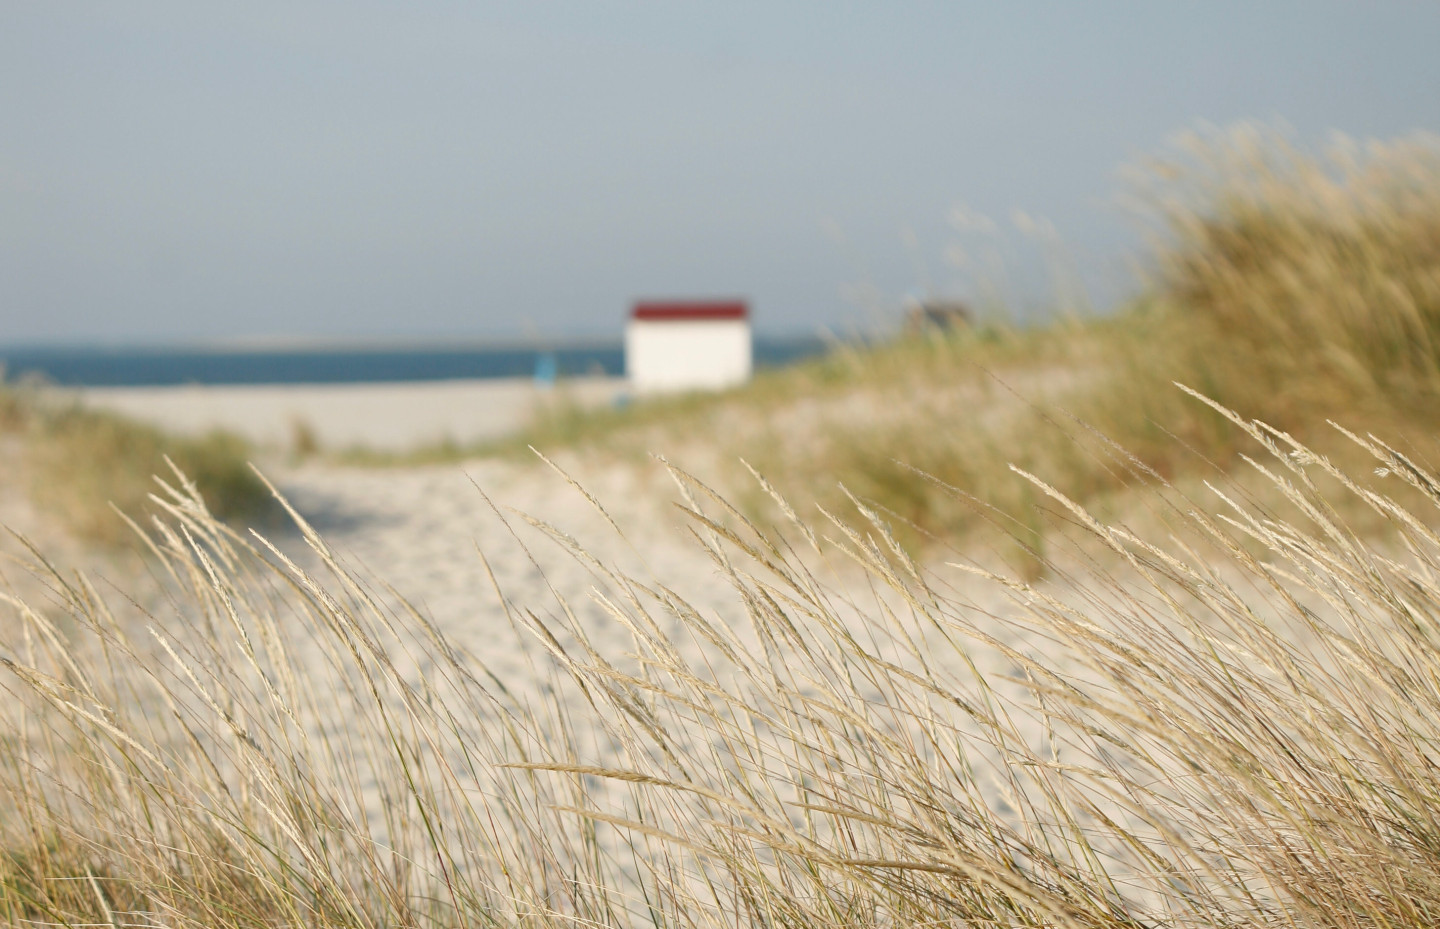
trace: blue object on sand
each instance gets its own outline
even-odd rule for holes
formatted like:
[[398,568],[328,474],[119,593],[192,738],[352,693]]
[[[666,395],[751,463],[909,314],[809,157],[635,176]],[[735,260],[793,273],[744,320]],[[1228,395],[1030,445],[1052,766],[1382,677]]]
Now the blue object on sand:
[[556,357],[553,352],[544,352],[537,355],[535,367],[535,381],[542,386],[555,386],[558,374],[558,366]]

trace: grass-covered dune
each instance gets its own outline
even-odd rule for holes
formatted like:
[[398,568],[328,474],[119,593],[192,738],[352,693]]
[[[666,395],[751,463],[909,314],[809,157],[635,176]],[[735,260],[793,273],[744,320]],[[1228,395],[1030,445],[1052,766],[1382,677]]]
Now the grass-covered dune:
[[[1319,155],[1295,148],[1279,133],[1244,125],[1228,132],[1190,136],[1133,172],[1126,198],[1154,233],[1142,264],[1143,293],[1119,313],[1018,330],[992,321],[968,330],[844,348],[810,364],[760,374],[750,386],[722,395],[660,399],[604,415],[563,409],[513,446],[637,457],[653,450],[688,459],[718,446],[717,470],[731,464],[742,501],[756,515],[766,514],[764,500],[746,493],[747,475],[732,462],[743,457],[795,500],[850,512],[850,493],[888,515],[906,538],[951,540],[988,524],[995,506],[1026,524],[1038,498],[1009,472],[1012,464],[1044,475],[1064,492],[1105,509],[1136,485],[1153,486],[1158,475],[1186,484],[1232,467],[1245,440],[1234,424],[1187,399],[1172,383],[1181,382],[1231,408],[1346,455],[1324,426],[1327,420],[1417,441],[1422,455],[1440,420],[1440,143],[1426,137],[1364,145],[1339,141]],[[1005,530],[1038,535],[1038,526],[1006,522]]]
[[[961,331],[839,346],[824,359],[762,374],[744,388],[724,393],[652,399],[610,411],[551,402],[534,428],[508,442],[472,447],[446,445],[401,456],[349,453],[350,463],[456,462],[469,456],[570,450],[584,457],[641,460],[655,452],[686,460],[720,483],[757,519],[779,518],[739,463],[742,458],[800,504],[851,513],[854,499],[885,515],[907,543],[983,539],[1025,560],[1045,545],[1041,499],[1009,467],[1041,473],[1068,495],[1118,515],[1132,494],[1164,477],[1186,489],[1235,465],[1244,437],[1229,421],[1188,401],[1175,381],[1339,455],[1352,454],[1324,430],[1326,420],[1393,435],[1426,458],[1440,416],[1440,146],[1427,137],[1361,145],[1339,142],[1317,155],[1291,146],[1282,134],[1244,125],[1226,132],[1191,136],[1132,172],[1127,198],[1153,231],[1139,297],[1114,314],[1017,329],[992,319]],[[99,412],[42,409],[13,387],[0,394],[9,432],[24,421],[37,497],[83,535],[114,540],[126,531],[108,504],[133,513],[143,504],[167,453],[200,484],[215,511],[244,520],[264,508],[267,497],[243,464],[247,451],[231,436],[182,441]]]
[[113,413],[86,408],[63,395],[30,382],[6,383],[0,379],[0,453],[3,457],[3,480],[20,483],[42,511],[79,539],[104,544],[134,543],[134,536],[120,513],[139,518],[152,510],[149,497],[160,490],[155,478],[177,479],[168,461],[196,485],[214,514],[237,523],[263,520],[276,513],[270,492],[248,466],[252,451],[240,437],[219,431],[195,438],[173,436],[157,428]]

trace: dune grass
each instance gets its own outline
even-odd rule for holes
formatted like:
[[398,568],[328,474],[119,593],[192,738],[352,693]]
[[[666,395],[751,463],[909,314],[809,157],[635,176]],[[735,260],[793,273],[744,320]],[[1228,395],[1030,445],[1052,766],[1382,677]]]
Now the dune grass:
[[[1440,146],[1427,137],[1361,145],[1341,140],[1318,154],[1294,147],[1283,133],[1249,125],[1179,139],[1169,150],[1133,170],[1126,200],[1147,219],[1154,236],[1144,259],[1142,296],[1116,314],[1015,331],[996,325],[845,348],[832,356],[763,375],[746,387],[723,394],[662,398],[600,413],[562,407],[509,445],[447,450],[452,454],[564,450],[637,459],[654,450],[689,460],[718,444],[717,469],[743,457],[794,498],[848,512],[850,493],[889,515],[908,542],[983,531],[989,506],[1026,514],[1036,498],[1008,479],[1011,462],[1045,474],[1067,494],[1102,508],[1158,475],[1184,482],[1232,467],[1245,438],[1230,421],[1187,402],[1170,382],[1190,383],[1221,403],[1345,456],[1353,453],[1318,424],[1330,419],[1402,437],[1428,458],[1440,415]],[[755,518],[776,517],[734,464],[723,482]],[[1125,446],[1134,459],[1117,461],[1095,431]],[[947,494],[937,481],[967,491],[969,498]]]
[[[1096,575],[1062,562],[1045,585],[960,569],[926,570],[909,559],[879,521],[793,526],[815,549],[792,552],[681,472],[698,536],[735,592],[728,623],[704,616],[684,599],[684,578],[633,578],[594,563],[599,601],[634,633],[632,656],[597,652],[567,603],[505,603],[508,615],[551,660],[543,700],[490,678],[418,612],[382,599],[306,530],[323,575],[304,571],[258,539],[239,536],[180,491],[151,529],[173,611],[129,628],[82,578],[52,573],[57,607],[10,602],[0,760],[0,912],[10,924],[220,926],[835,926],[988,925],[1053,927],[1431,926],[1440,910],[1440,687],[1440,537],[1427,527],[1440,500],[1440,479],[1375,439],[1348,437],[1391,480],[1425,499],[1426,511],[1411,513],[1278,431],[1193,399],[1241,432],[1259,470],[1300,516],[1288,521],[1251,508],[1237,490],[1176,514],[1169,539],[1157,543],[1098,520],[1036,478],[1028,482],[1124,561],[1124,569]],[[1347,495],[1394,525],[1396,545],[1367,544],[1338,516]],[[827,557],[858,564],[870,581],[865,597],[820,580]],[[683,658],[689,637],[709,644],[698,661]]]
[[24,481],[39,508],[52,515],[73,534],[88,541],[112,545],[133,536],[115,509],[138,516],[150,510],[149,496],[158,490],[154,475],[171,474],[166,459],[195,482],[214,514],[223,519],[254,523],[273,517],[276,512],[269,492],[249,467],[250,446],[240,437],[219,430],[197,438],[178,437],[114,413],[89,409],[32,385],[0,383],[0,436],[13,440],[7,477]]

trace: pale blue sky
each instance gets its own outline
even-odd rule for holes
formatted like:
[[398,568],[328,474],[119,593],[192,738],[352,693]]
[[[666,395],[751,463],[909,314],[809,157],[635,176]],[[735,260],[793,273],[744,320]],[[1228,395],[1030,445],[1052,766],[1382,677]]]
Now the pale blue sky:
[[[1329,130],[1383,137],[1440,127],[1440,3],[1043,3],[647,2],[269,2],[0,0],[0,342],[163,341],[302,336],[335,338],[614,335],[632,297],[739,294],[753,299],[759,327],[774,332],[865,324],[872,290],[881,303],[924,288],[961,293],[973,285],[942,258],[957,234],[946,219],[958,203],[1008,226],[1016,210],[1051,220],[1104,298],[1125,286],[1122,259],[1137,238],[1111,202],[1119,166],[1199,121],[1285,120],[1303,140],[1321,140]],[[1044,294],[1022,254],[1013,268],[1017,302]]]

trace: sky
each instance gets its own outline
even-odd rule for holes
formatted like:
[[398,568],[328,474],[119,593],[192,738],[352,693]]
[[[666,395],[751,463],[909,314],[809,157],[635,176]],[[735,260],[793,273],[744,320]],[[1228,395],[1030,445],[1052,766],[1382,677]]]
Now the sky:
[[[759,333],[846,332],[884,324],[907,297],[927,295],[1003,301],[1018,315],[1041,313],[1059,297],[1049,268],[1073,267],[1100,309],[1128,294],[1140,238],[1133,219],[1116,207],[1120,171],[1185,129],[1253,120],[1284,124],[1303,143],[1321,143],[1333,130],[1364,138],[1440,130],[1440,4],[1429,2],[1071,2],[568,2],[92,0],[0,0],[0,344],[159,344],[320,339],[518,340],[616,337],[635,298],[741,296],[750,300]],[[1036,241],[1035,227],[1054,229],[1060,250]]]

